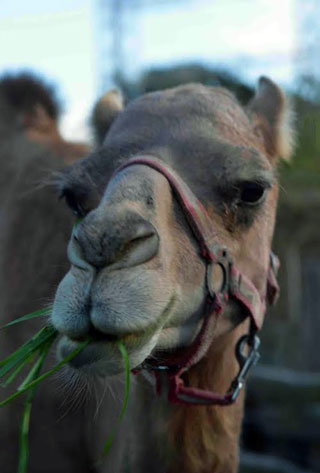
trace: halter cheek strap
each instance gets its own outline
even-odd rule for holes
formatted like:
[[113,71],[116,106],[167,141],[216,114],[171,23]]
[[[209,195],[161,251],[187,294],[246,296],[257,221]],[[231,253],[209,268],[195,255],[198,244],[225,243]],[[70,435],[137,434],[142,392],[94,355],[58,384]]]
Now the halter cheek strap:
[[[279,259],[271,252],[265,294],[261,294],[247,276],[238,270],[229,256],[227,249],[217,244],[214,240],[214,230],[209,216],[201,203],[175,171],[158,159],[147,157],[142,157],[129,160],[116,170],[115,174],[130,166],[137,165],[145,165],[161,173],[167,180],[185,216],[199,247],[199,255],[204,261],[206,266],[205,281],[206,292],[202,326],[194,341],[177,359],[172,356],[168,357],[165,363],[145,362],[136,372],[143,369],[155,374],[156,393],[175,403],[215,405],[229,405],[235,401],[242,387],[250,367],[256,363],[259,357],[258,349],[260,342],[256,334],[262,325],[267,302],[272,305],[277,297],[279,289],[276,279],[276,273],[279,266]],[[235,352],[239,365],[239,370],[228,391],[225,395],[219,395],[208,391],[185,386],[184,381],[181,377],[184,372],[199,361],[206,353],[211,345],[218,316],[224,312],[229,299],[234,300],[241,305],[245,314],[250,317],[250,330],[248,334],[241,337],[237,344]],[[212,272],[215,265],[219,266],[222,278],[221,287],[217,290],[213,289]],[[246,353],[244,349],[248,345]]]

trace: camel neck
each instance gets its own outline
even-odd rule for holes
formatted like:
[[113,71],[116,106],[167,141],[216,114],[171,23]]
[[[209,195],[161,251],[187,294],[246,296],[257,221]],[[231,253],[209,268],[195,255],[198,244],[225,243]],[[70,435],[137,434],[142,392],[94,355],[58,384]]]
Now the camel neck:
[[[119,473],[131,473],[149,471],[156,473],[211,473],[236,473],[238,464],[238,446],[243,406],[243,393],[234,405],[226,407],[219,407],[172,405],[154,395],[154,391],[149,382],[139,374],[132,384],[131,399],[126,418],[121,428],[127,447],[124,452],[126,459],[126,469],[119,469]],[[245,328],[241,327],[220,338],[210,349],[206,357],[188,371],[186,381],[196,387],[210,389],[223,393],[227,389],[231,379],[237,370],[237,365],[234,354],[234,345]]]

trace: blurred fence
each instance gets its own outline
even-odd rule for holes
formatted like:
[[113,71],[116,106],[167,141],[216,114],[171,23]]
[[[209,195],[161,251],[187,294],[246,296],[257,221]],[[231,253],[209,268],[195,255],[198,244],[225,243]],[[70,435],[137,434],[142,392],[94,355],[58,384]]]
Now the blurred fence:
[[315,473],[320,471],[320,374],[295,371],[271,366],[256,366],[254,373],[248,383],[246,413],[243,430],[243,453],[241,459],[240,473]]

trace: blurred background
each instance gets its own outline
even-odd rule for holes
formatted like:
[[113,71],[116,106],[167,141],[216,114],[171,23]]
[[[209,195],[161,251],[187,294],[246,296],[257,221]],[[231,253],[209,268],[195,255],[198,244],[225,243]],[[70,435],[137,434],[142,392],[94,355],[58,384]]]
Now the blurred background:
[[267,316],[262,338],[262,359],[250,379],[242,440],[240,473],[315,473],[320,471],[320,338],[320,39],[320,4],[318,0],[60,0],[54,2],[10,0],[0,0],[0,74],[25,70],[36,72],[54,87],[64,110],[60,123],[61,134],[67,139],[85,142],[91,139],[88,117],[95,99],[109,88],[118,87],[131,99],[145,92],[194,81],[210,85],[221,84],[231,88],[243,102],[250,100],[259,75],[267,75],[278,83],[291,98],[295,108],[298,145],[290,164],[281,163],[279,170],[282,182],[274,249],[281,259],[280,283],[281,297],[277,306]]

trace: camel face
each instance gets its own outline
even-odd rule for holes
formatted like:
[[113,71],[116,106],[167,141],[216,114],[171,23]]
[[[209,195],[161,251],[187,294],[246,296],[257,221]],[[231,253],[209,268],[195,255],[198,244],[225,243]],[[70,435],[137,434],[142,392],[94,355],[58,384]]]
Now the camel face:
[[[61,190],[70,206],[83,219],[74,226],[68,249],[71,268],[58,287],[51,320],[62,336],[57,354],[62,358],[76,347],[80,340],[90,334],[93,340],[73,362],[74,367],[104,376],[122,371],[122,362],[115,345],[115,340],[121,340],[127,348],[131,368],[138,367],[148,356],[161,357],[162,351],[173,351],[190,344],[197,334],[201,324],[205,295],[205,266],[199,255],[198,246],[166,178],[155,170],[139,164],[125,169],[111,177],[119,165],[134,157],[154,157],[175,170],[205,207],[212,222],[215,241],[227,249],[239,268],[252,282],[264,298],[277,195],[277,187],[274,170],[275,156],[281,153],[281,141],[284,101],[281,91],[269,80],[263,79],[255,97],[247,109],[242,108],[227,90],[191,85],[146,95],[138,99],[118,114],[100,150],[68,169],[61,181]],[[240,308],[231,301],[216,325],[215,339],[244,320]]]

